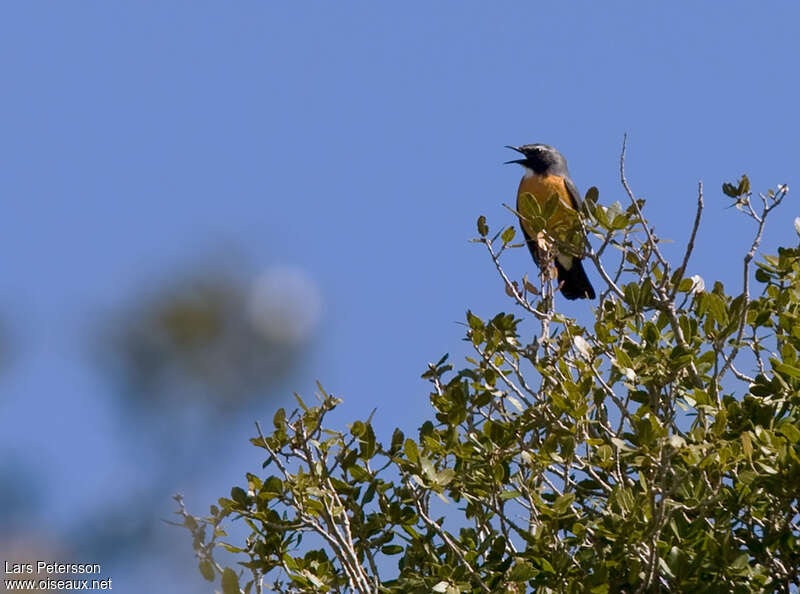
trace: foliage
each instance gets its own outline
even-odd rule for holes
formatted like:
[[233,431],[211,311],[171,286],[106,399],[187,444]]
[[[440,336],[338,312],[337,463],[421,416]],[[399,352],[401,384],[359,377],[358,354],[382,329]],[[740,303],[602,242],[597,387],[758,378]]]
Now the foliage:
[[[753,219],[756,229],[751,247],[744,257],[742,291],[730,295],[719,281],[708,292],[701,277],[686,274],[703,210],[702,184],[699,188],[694,226],[679,265],[669,263],[625,178],[623,151],[622,183],[631,201],[629,207],[599,205],[595,188],[588,192],[578,227],[597,238],[600,248],[582,247],[604,281],[591,326],[585,327],[555,310],[551,275],[518,283],[508,278],[499,261],[514,239],[513,228],[492,236],[483,216],[477,230],[522,317],[503,312],[487,320],[467,312],[467,338],[475,350],[466,367],[456,371],[444,357],[426,371],[434,414],[413,437],[396,430],[388,443],[378,441],[369,418],[351,423],[348,433],[329,430],[324,417],[340,401],[321,390],[319,405],[275,414],[272,430],[250,440],[265,452],[264,473],[248,474],[246,486],[235,488],[202,518],[189,515],[178,496],[182,524],[192,532],[201,570],[210,581],[221,577],[222,592],[421,592],[637,592],[682,591],[725,592],[789,591],[800,586],[800,528],[798,524],[800,450],[800,248],[783,248],[755,265],[758,294],[751,297],[751,268],[768,215],[786,195],[786,186],[754,198],[746,177],[723,188],[734,206]],[[251,532],[242,543],[226,542],[225,519],[240,518]],[[223,568],[214,553],[221,546],[239,559],[239,569]],[[532,340],[523,339],[519,324],[527,317],[539,328]],[[537,213],[539,229],[547,230],[547,208]],[[616,251],[620,259],[613,269],[603,267]],[[549,239],[554,249],[574,248]]]

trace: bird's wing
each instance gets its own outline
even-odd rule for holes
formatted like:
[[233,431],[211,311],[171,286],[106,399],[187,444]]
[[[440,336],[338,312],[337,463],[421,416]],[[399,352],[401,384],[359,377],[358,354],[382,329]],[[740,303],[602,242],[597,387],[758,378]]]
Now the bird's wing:
[[570,197],[573,206],[576,210],[580,210],[582,206],[582,200],[576,186],[569,176],[565,174],[564,179],[564,184]]

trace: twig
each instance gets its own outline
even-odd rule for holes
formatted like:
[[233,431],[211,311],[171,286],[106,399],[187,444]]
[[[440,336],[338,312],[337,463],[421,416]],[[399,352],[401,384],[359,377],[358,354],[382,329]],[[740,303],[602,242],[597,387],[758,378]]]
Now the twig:
[[448,547],[459,559],[468,572],[484,592],[492,592],[480,576],[468,561],[460,547],[457,543],[453,541],[449,534],[428,516],[420,499],[417,495],[417,490],[411,483],[407,476],[404,476],[404,481],[409,489],[415,495],[412,497],[415,506],[420,517],[427,526],[439,535]]
[[703,184],[701,180],[698,184],[698,194],[697,209],[693,227],[684,257],[681,265],[676,276],[677,280],[673,288],[671,297],[674,301],[681,279],[685,273],[689,260],[694,248],[694,244],[700,221],[704,205],[703,200]]
[[505,272],[502,268],[499,262],[499,257],[495,253],[489,240],[484,239],[483,241],[487,248],[494,263],[497,270],[505,283],[507,291],[508,289],[517,303],[527,311],[539,319],[542,320],[549,317],[549,314],[543,313],[537,310],[528,303],[518,292],[516,288]]
[[530,408],[532,404],[528,398],[523,393],[521,389],[517,386],[508,378],[506,373],[492,361],[492,356],[481,350],[475,347],[476,352],[480,355],[486,364],[496,373],[506,386],[514,392],[526,406]]
[[[780,187],[771,204],[768,204],[765,196],[761,196],[764,206],[761,216],[757,215],[750,206],[750,216],[758,222],[758,228],[750,249],[744,257],[743,270],[743,292],[745,299],[733,348],[728,357],[724,357],[725,362],[717,378],[718,382],[732,366],[740,347],[747,316],[747,311],[751,302],[749,290],[749,283],[750,265],[760,244],[768,214],[781,203],[788,191],[788,187],[784,185]],[[749,194],[745,204],[750,205]]]
[[589,259],[594,263],[596,268],[603,278],[610,290],[614,292],[619,298],[624,300],[624,294],[610,277],[607,273],[600,261],[599,254],[595,254],[594,251],[588,253]]
[[620,159],[620,176],[621,182],[635,209],[647,236],[650,246],[664,269],[664,276],[669,277],[669,267],[668,263],[661,254],[657,244],[645,219],[637,200],[630,187],[626,178],[625,171],[625,163],[626,149],[627,133],[624,133],[623,142]]
[[755,382],[754,378],[750,377],[736,369],[736,367],[731,363],[730,369],[731,371],[737,379],[748,382],[750,384]]

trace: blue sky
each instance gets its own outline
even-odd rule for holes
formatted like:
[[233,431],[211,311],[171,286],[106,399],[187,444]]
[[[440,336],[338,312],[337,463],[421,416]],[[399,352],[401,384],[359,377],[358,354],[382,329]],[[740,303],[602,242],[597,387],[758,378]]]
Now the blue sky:
[[[749,242],[750,226],[721,196],[720,184],[747,172],[757,191],[783,183],[797,187],[798,9],[790,3],[594,3],[387,3],[142,2],[6,3],[0,8],[0,178],[3,287],[0,312],[11,332],[13,353],[0,378],[0,443],[28,468],[58,480],[61,496],[45,502],[30,521],[42,525],[92,504],[91,490],[113,481],[124,453],[114,441],[114,403],[87,346],[92,329],[121,302],[187,264],[198,264],[231,246],[252,269],[281,265],[302,268],[318,284],[324,304],[315,346],[288,388],[310,397],[316,380],[346,400],[336,421],[344,423],[377,406],[376,429],[386,439],[395,425],[413,431],[428,415],[427,386],[418,378],[426,363],[446,352],[464,356],[461,322],[468,307],[484,317],[512,307],[483,249],[468,242],[482,213],[494,228],[515,222],[501,204],[513,202],[520,171],[501,163],[512,157],[503,145],[545,141],[563,151],[580,191],[596,185],[602,202],[625,201],[617,176],[622,133],[629,133],[628,175],[635,192],[647,199],[647,213],[661,235],[677,240],[672,255],[691,229],[698,179],[706,183],[706,214],[690,272],[735,288],[740,281],[740,253]],[[792,221],[800,212],[792,194],[767,228],[764,249],[796,242]],[[219,438],[246,461],[228,467],[227,486],[250,465],[249,426]],[[534,271],[528,253],[518,249],[505,262],[513,277]],[[567,313],[585,319],[587,303],[562,304]],[[80,476],[69,468],[75,459],[84,463]],[[252,415],[271,418],[270,404]]]

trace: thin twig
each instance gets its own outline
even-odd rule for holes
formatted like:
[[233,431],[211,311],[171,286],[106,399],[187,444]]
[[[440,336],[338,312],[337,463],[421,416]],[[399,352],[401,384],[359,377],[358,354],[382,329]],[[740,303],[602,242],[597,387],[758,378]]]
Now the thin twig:
[[495,253],[489,240],[484,239],[483,241],[487,248],[498,272],[501,276],[505,284],[506,288],[512,295],[516,302],[527,311],[532,314],[540,320],[550,316],[537,310],[532,305],[520,295],[513,283],[508,277],[499,262],[499,256]]
[[417,495],[417,490],[411,483],[407,476],[404,476],[404,481],[409,490],[415,495],[412,498],[415,506],[420,517],[427,526],[439,535],[447,546],[459,559],[467,571],[484,592],[492,592],[481,577],[467,560],[461,548],[440,525],[435,522],[428,516],[420,499]]
[[701,180],[698,184],[698,192],[697,209],[693,227],[684,257],[676,275],[677,281],[673,288],[671,298],[675,299],[681,279],[685,273],[690,257],[693,251],[696,236],[699,226],[704,205],[703,200],[703,184]]
[[612,291],[621,299],[625,298],[624,294],[607,273],[600,260],[599,255],[592,251],[587,254],[589,258],[594,264],[598,271],[603,278],[610,290]]
[[664,269],[664,274],[666,278],[669,274],[669,267],[668,263],[661,254],[656,241],[652,234],[650,229],[644,217],[637,200],[628,183],[625,173],[625,163],[626,151],[627,133],[624,134],[620,160],[620,176],[621,182],[635,209],[647,236],[650,246]]
[[[750,207],[751,215],[758,223],[757,232],[749,250],[744,258],[743,267],[743,292],[745,300],[740,317],[736,338],[731,352],[728,357],[724,358],[725,362],[717,377],[719,381],[732,366],[740,348],[748,311],[751,302],[749,288],[750,265],[760,244],[768,214],[781,203],[788,192],[788,187],[784,185],[780,187],[769,205],[765,197],[761,196],[764,206],[761,216],[756,215]],[[746,202],[750,206],[749,195]]]

